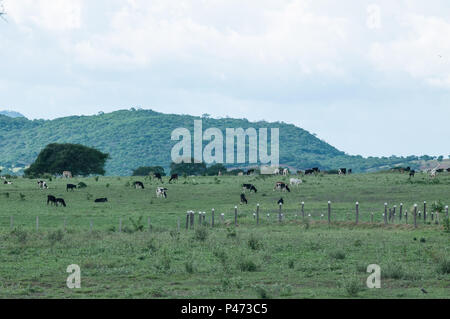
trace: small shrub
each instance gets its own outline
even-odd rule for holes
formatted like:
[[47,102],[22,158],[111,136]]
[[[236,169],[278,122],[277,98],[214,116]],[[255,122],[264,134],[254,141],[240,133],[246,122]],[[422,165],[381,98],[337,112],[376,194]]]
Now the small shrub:
[[108,182],[106,185],[106,188],[109,188],[110,186],[110,184]]
[[97,175],[95,178],[96,183],[97,182],[99,181],[99,177]]
[[257,286],[255,288],[257,295],[260,299],[271,299],[271,296],[268,290],[263,286]]
[[87,185],[83,182],[79,182],[81,183],[78,183],[77,187],[81,189],[86,188],[87,188]]
[[237,235],[235,228],[227,228],[227,238],[235,238]]
[[195,239],[201,241],[205,241],[207,239],[208,235],[208,231],[206,227],[199,227],[195,229],[194,238]]
[[195,271],[194,265],[192,260],[187,260],[189,261],[186,261],[184,265],[185,267],[186,272],[190,274],[193,274]]
[[142,232],[144,229],[144,225],[142,221],[143,220],[143,216],[140,216],[136,221],[131,217],[129,218],[131,223],[132,223],[133,228],[133,232]]
[[288,262],[288,267],[291,269],[293,269],[295,265],[295,261],[292,259],[291,258]]
[[20,193],[19,196],[20,196],[20,200],[23,201],[25,200],[26,195],[22,193]]
[[450,259],[444,258],[443,258],[439,261],[438,266],[438,272],[442,274],[450,274]]
[[253,272],[257,271],[257,266],[252,260],[243,258],[244,259],[240,261],[238,265],[240,270],[243,272]]
[[52,232],[51,231],[48,235],[48,239],[51,243],[53,245],[57,242],[61,242],[64,237],[64,232],[60,229],[57,230]]
[[393,263],[392,264],[388,264],[387,266],[382,268],[382,270],[381,274],[383,278],[390,279],[402,279],[406,277],[406,274],[402,265]]
[[263,247],[261,241],[252,234],[251,235],[248,241],[248,246],[253,250],[258,250]]
[[23,228],[16,228],[10,233],[15,236],[19,242],[19,243],[23,243],[22,244],[26,242],[28,237],[28,233],[27,231],[22,229]]
[[356,297],[363,289],[363,288],[359,279],[355,277],[350,277],[352,278],[347,278],[342,281],[342,286],[347,295],[351,297]]
[[447,216],[444,220],[443,224],[444,226],[444,232],[449,233],[450,233],[450,218],[448,217]]
[[341,260],[345,259],[346,255],[344,251],[342,250],[337,250],[330,253],[330,255],[331,257],[336,259]]

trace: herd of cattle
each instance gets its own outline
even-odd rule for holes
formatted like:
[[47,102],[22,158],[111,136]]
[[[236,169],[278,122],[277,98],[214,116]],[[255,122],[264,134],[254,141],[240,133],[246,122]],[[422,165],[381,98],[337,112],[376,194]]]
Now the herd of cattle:
[[[291,192],[291,187],[297,187],[303,183],[302,179],[296,178],[290,178],[289,184],[281,181],[276,182],[273,189],[274,191],[278,190],[284,192]],[[243,191],[240,197],[241,204],[248,204],[248,200],[246,197],[246,191],[257,193],[258,191],[255,185],[251,184],[243,184],[242,187]],[[68,206],[63,198],[58,198],[52,195],[48,195],[47,200],[47,205],[51,204],[56,206],[61,205],[66,208]],[[450,172],[450,168],[440,170],[439,165],[431,170],[424,171],[427,173],[433,178],[439,173]],[[409,167],[404,168],[400,167],[392,169],[394,171],[398,171],[402,173],[409,173],[409,177],[413,178],[417,172]],[[159,198],[167,198],[168,188],[160,186],[156,188],[156,196]],[[306,175],[317,174],[321,172],[319,168],[315,167],[304,171],[297,171],[297,175]],[[278,175],[289,176],[289,169],[275,169],[272,175]],[[352,174],[352,169],[341,168],[337,171],[339,175],[347,175]],[[47,189],[49,188],[45,180],[38,180],[37,184],[40,189]],[[144,183],[140,181],[135,181],[132,186],[136,189],[145,189]],[[66,191],[73,191],[79,187],[74,184],[66,184]],[[169,184],[179,179],[179,174],[172,174],[169,180]],[[93,201],[96,203],[104,203],[108,202],[108,198],[98,198]],[[159,173],[154,173],[153,177],[163,183],[162,175]],[[255,173],[255,169],[250,169],[246,172],[238,175],[251,175]],[[71,172],[66,171],[61,175],[66,178],[72,178]],[[5,185],[12,185],[12,181],[7,181],[5,177],[2,176]],[[283,197],[276,203],[280,204],[284,204]]]

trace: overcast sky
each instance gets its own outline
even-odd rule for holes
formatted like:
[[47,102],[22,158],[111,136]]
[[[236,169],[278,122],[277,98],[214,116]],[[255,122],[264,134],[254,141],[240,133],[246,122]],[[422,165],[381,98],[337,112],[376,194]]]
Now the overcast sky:
[[252,120],[283,121],[300,126],[347,153],[366,156],[417,155],[450,155],[450,4],[448,0],[348,1],[216,0],[177,1],[163,0],[3,0],[7,23],[0,19],[0,108],[19,111],[29,118],[52,118],[137,107],[169,113],[238,117]]

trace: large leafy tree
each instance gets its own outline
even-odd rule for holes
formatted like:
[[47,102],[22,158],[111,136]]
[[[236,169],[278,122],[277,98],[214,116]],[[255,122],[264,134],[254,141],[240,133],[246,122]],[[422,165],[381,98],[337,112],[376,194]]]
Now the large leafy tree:
[[192,158],[190,163],[176,163],[172,162],[170,166],[171,174],[188,175],[188,176],[195,175],[205,175],[207,170],[207,166],[204,162],[200,163],[194,163],[194,159]]
[[49,144],[41,151],[36,160],[25,172],[25,176],[38,176],[46,173],[53,174],[62,174],[63,171],[70,171],[74,176],[79,175],[86,176],[92,174],[104,175],[105,171],[104,166],[110,155],[101,152],[93,148],[78,144],[58,144]]

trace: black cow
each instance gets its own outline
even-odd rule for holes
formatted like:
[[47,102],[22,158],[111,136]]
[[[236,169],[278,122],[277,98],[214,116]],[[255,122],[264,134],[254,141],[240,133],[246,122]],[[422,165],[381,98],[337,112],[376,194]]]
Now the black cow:
[[248,202],[245,196],[245,194],[241,194],[240,197],[240,203],[243,204],[243,203],[248,204]]
[[444,169],[437,169],[436,171],[437,173],[441,173],[444,172]]
[[96,199],[95,202],[96,203],[103,203],[108,202],[108,199],[106,198],[98,198],[100,199]]
[[243,189],[245,193],[245,190],[250,190],[250,192],[253,191],[256,193],[257,193],[257,190],[255,186],[251,184],[243,184]]
[[409,167],[406,167],[405,171],[408,172],[412,171],[410,170],[412,169],[408,166]]
[[137,190],[137,188],[145,189],[144,186],[145,185],[141,182],[139,181],[135,181],[137,182],[134,182],[134,186]]
[[308,170],[305,170],[305,175],[310,175],[314,173],[314,170],[310,169],[306,169]]
[[64,206],[62,207],[66,207],[66,203],[65,203],[64,199],[60,198],[57,198],[56,201],[57,205],[58,203],[62,205]]
[[415,170],[410,170],[409,176],[410,178],[415,176]]
[[316,173],[320,173],[320,169],[318,167],[315,167],[311,169]]
[[247,175],[249,176],[250,175],[255,173],[255,169],[251,169],[247,171],[246,174]]
[[450,172],[450,168],[447,168],[447,172]]
[[283,198],[279,198],[281,199],[277,202],[278,205],[282,204],[280,205],[284,205],[284,202]]
[[158,179],[162,182],[163,182],[162,177],[163,176],[159,173],[154,173],[154,178]]
[[172,174],[170,179],[169,182],[170,183],[174,180],[178,180],[179,176],[178,174]]
[[352,169],[348,169],[347,175],[348,173],[349,175],[352,174]]
[[340,168],[339,171],[339,175],[346,175],[347,173],[347,169],[345,168]]
[[73,184],[67,184],[66,189],[67,192],[69,189],[73,191],[77,188],[77,186]]
[[47,202],[47,206],[50,202],[53,205],[57,206],[57,200],[55,196],[50,195],[46,196],[48,197]]

